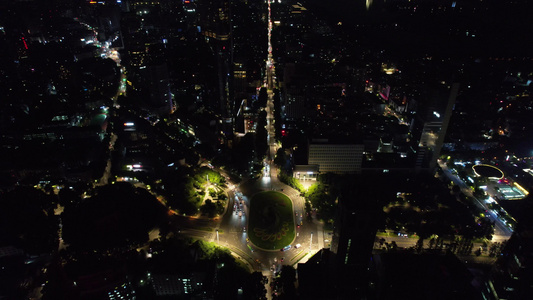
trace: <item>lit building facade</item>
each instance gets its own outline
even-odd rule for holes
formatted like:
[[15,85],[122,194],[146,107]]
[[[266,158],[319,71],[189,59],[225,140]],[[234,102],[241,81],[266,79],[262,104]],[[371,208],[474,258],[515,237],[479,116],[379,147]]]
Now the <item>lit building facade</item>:
[[332,172],[342,174],[348,174],[359,173],[361,170],[363,156],[364,146],[363,144],[337,144],[329,143],[328,140],[314,140],[309,144],[308,153],[308,165],[318,165],[321,173]]

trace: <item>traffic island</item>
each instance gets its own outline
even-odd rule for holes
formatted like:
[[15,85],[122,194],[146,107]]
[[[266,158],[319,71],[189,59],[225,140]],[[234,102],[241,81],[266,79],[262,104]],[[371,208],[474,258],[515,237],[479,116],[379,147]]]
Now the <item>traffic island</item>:
[[285,195],[281,193],[273,191],[266,191],[255,194],[250,201],[250,212],[248,230],[250,242],[256,247],[268,251],[278,251],[293,242],[295,238],[295,228],[293,216],[292,201]]

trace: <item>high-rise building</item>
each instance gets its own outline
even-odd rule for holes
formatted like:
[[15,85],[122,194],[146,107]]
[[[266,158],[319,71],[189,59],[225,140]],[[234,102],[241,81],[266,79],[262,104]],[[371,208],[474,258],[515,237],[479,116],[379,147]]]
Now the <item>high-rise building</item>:
[[369,281],[369,269],[374,242],[380,217],[379,203],[394,196],[394,192],[382,188],[382,184],[386,184],[387,176],[371,174],[353,176],[354,184],[347,187],[338,200],[337,214],[334,223],[331,251],[336,255],[336,273],[338,285],[338,299],[363,299],[366,294]]
[[298,264],[298,274],[301,296],[307,299],[369,299],[370,292],[369,287],[370,283],[372,260],[372,251],[375,238],[382,211],[378,204],[386,198],[395,197],[394,192],[379,187],[390,179],[386,176],[370,173],[362,175],[353,175],[353,184],[344,187],[338,200],[337,213],[335,217],[332,240],[330,249],[321,249],[304,264]]
[[144,88],[143,90],[148,91],[150,105],[158,112],[162,114],[167,114],[171,112],[172,108],[172,96],[170,90],[168,69],[166,63],[156,64],[145,66],[145,68],[139,70]]
[[[490,277],[487,283],[491,299],[498,300],[508,300],[529,299],[533,294],[533,223],[529,215],[522,218],[518,217],[518,224],[513,234],[503,249],[490,274]],[[523,211],[530,211],[528,209]]]
[[418,142],[418,147],[415,165],[416,169],[431,169],[435,168],[437,160],[440,154],[455,102],[457,96],[459,91],[459,83],[453,83],[452,85],[429,88],[425,101],[420,101],[421,104],[417,113],[418,118],[413,119],[411,126],[414,135],[419,137]]
[[371,299],[383,300],[402,299],[458,299],[479,300],[484,299],[479,291],[475,286],[476,281],[468,268],[468,264],[464,264],[460,259],[451,253],[446,254],[436,253],[425,253],[419,254],[408,251],[391,251],[374,254],[372,259],[376,277]]
[[327,248],[321,249],[305,263],[299,263],[297,267],[299,288],[301,299],[315,299],[319,300],[336,299],[336,282],[334,274],[335,274],[335,255]]
[[244,63],[240,63],[234,62],[233,77],[233,81],[235,100],[238,101],[237,104],[242,102],[241,98],[242,99],[246,99],[248,90],[247,78],[247,74],[246,67]]
[[231,26],[231,13],[229,0],[198,0],[199,31],[203,34],[214,50],[217,58],[218,84],[219,96],[217,105],[213,105],[213,109],[218,112],[222,117],[224,138],[227,140],[232,137],[234,129],[234,125],[235,103],[233,94],[233,56]]

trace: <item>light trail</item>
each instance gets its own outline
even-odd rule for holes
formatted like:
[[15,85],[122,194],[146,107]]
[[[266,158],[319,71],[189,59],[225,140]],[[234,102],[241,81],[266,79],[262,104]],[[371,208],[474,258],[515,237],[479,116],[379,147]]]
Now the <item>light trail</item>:
[[273,26],[273,24],[271,16],[271,0],[267,0],[268,8],[268,21],[267,19],[268,25],[267,33],[268,39],[268,54],[266,64],[266,71],[264,83],[264,86],[268,88],[268,89],[272,89],[273,87],[273,74],[275,69],[274,66],[274,62],[272,53],[271,34]]

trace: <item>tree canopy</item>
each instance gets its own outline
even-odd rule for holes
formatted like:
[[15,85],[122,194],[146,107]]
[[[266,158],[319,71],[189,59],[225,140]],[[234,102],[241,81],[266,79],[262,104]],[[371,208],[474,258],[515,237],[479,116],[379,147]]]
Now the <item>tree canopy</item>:
[[0,210],[0,241],[4,244],[16,246],[31,254],[37,254],[49,252],[57,248],[58,242],[57,238],[58,220],[54,214],[54,209],[57,198],[53,195],[48,195],[42,191],[31,187],[19,187],[5,194],[0,197],[0,202],[2,206]]
[[86,199],[71,209],[64,212],[63,225],[63,237],[66,242],[75,248],[88,249],[107,249],[115,247],[121,247],[133,244],[146,242],[148,238],[148,232],[166,218],[167,210],[153,195],[143,188],[136,188],[128,183],[117,183],[110,185],[102,186],[96,190],[95,195]]

